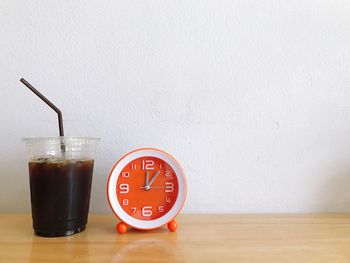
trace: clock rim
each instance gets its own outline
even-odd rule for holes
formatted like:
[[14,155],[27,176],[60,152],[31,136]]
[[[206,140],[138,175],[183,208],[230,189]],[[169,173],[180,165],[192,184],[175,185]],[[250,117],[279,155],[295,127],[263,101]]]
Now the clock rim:
[[[114,214],[123,222],[136,229],[143,230],[149,230],[161,227],[165,225],[170,221],[174,219],[182,209],[187,195],[187,182],[182,168],[177,160],[167,152],[156,148],[140,148],[129,152],[122,156],[112,168],[109,174],[106,191],[109,204]],[[172,208],[164,215],[154,220],[143,220],[137,219],[127,214],[118,202],[115,187],[120,173],[125,166],[131,161],[141,157],[145,157],[147,156],[159,158],[167,162],[172,168],[174,170],[178,180],[178,185],[179,189],[177,198]],[[112,184],[111,179],[115,179],[113,186]],[[112,197],[115,201],[114,202],[110,201]],[[142,155],[142,152],[147,153]],[[126,164],[122,163],[123,160]]]

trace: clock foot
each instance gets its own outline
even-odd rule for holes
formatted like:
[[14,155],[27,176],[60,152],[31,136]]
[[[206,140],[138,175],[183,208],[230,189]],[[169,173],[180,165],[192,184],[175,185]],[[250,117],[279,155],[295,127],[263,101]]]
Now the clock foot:
[[127,232],[128,228],[127,224],[123,223],[125,222],[121,222],[116,225],[116,230],[121,234],[123,234]]
[[177,227],[177,222],[174,220],[172,220],[168,222],[167,226],[169,230],[169,231],[174,232],[176,231]]

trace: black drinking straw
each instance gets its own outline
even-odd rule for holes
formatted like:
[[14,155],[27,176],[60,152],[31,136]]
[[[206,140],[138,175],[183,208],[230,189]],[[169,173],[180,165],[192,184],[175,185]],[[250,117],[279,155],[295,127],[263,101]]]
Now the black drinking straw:
[[[23,78],[21,78],[20,81],[27,87],[36,95],[43,101],[51,108],[57,113],[58,117],[59,133],[60,137],[64,137],[63,120],[62,113],[60,109],[58,108],[42,94],[29,83]],[[61,148],[63,155],[65,151],[65,147],[63,141],[61,141]]]
[[29,83],[23,78],[21,78],[20,81],[26,86],[36,95],[42,100],[57,113],[58,117],[59,133],[59,134],[62,138],[64,135],[63,123],[62,114],[61,110],[59,109],[50,101],[42,94]]

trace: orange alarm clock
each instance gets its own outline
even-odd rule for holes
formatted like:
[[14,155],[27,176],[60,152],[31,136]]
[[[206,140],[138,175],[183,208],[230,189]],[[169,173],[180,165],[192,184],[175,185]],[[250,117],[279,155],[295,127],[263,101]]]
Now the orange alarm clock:
[[182,208],[186,197],[187,189],[186,179],[182,169],[178,162],[170,155],[162,150],[151,148],[141,148],[128,153],[121,158],[115,165],[110,172],[107,185],[107,195],[110,206],[115,214],[121,222],[117,224],[116,228],[119,233],[125,233],[129,226],[136,229],[143,230],[149,230],[157,228],[167,224],[169,230],[173,232],[177,229],[177,224],[174,219]]

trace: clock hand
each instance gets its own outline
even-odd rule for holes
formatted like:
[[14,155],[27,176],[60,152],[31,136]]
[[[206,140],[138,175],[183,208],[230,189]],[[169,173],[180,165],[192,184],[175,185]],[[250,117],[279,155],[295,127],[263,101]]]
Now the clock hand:
[[162,171],[158,170],[154,176],[153,176],[151,180],[146,186],[147,188],[147,186],[150,187],[156,179],[160,173]]
[[159,186],[151,186],[153,187],[149,186],[148,187],[146,186],[143,187],[142,185],[141,187],[138,188],[146,189],[150,189],[153,188],[151,189],[155,188],[160,189],[165,187]]
[[145,183],[145,188],[148,184],[149,180],[149,171],[146,172]]

